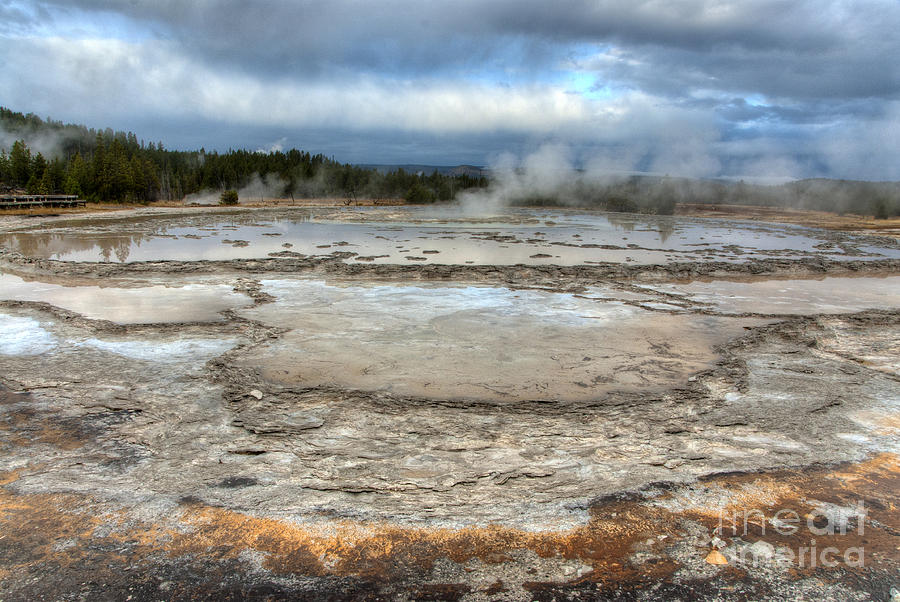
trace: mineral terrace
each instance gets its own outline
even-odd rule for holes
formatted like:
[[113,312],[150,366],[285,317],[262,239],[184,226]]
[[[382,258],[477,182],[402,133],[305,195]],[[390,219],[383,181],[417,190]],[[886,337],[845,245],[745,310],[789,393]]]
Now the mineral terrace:
[[888,600],[900,582],[900,245],[893,239],[754,222],[523,210],[484,217],[405,207],[349,209],[142,210],[83,218],[6,216],[0,228],[0,600],[173,600],[259,598],[529,600],[614,598]]

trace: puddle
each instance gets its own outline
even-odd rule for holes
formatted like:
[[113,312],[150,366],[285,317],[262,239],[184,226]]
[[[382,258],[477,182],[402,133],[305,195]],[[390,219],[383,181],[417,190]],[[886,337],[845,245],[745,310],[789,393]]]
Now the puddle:
[[107,320],[122,324],[214,322],[223,320],[219,312],[253,304],[247,296],[233,291],[231,286],[222,284],[182,284],[178,286],[159,285],[122,288],[107,286],[70,286],[34,281],[27,281],[11,274],[0,274],[0,300],[32,301],[43,302],[84,315],[89,318]]
[[869,309],[889,309],[900,308],[900,276],[885,277],[829,277],[818,280],[804,279],[783,280],[779,279],[740,282],[719,280],[712,282],[695,281],[684,284],[656,285],[645,288],[686,296],[692,301],[708,305],[713,309],[726,313],[796,314],[847,313]]
[[372,286],[340,286],[313,280],[263,280],[263,289],[277,301],[239,313],[271,325],[292,329],[278,340],[248,352],[239,360],[242,365],[259,368],[266,380],[296,386],[334,386],[369,391],[383,391],[402,396],[503,401],[534,400],[591,400],[611,391],[652,391],[682,383],[690,374],[709,366],[717,358],[713,347],[740,333],[748,321],[696,315],[664,315],[616,302],[595,301],[566,294],[484,287]]
[[900,257],[898,248],[827,242],[828,233],[801,227],[682,218],[518,209],[490,218],[468,218],[431,208],[405,208],[401,210],[291,210],[151,216],[60,221],[0,234],[0,245],[29,256],[73,261],[112,262],[219,260],[262,258],[287,253],[322,256],[337,252],[355,253],[345,261],[399,264],[418,263],[496,265],[531,264],[575,265],[596,262],[637,263],[641,264],[699,260],[738,261],[763,257],[797,257],[811,254],[831,258],[865,258]]

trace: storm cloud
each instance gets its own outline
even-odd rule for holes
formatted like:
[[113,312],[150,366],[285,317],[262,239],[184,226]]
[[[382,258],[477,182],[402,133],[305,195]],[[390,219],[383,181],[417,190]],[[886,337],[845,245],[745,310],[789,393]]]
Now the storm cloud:
[[0,46],[6,59],[0,69],[1,105],[63,120],[133,130],[142,137],[185,148],[270,148],[275,142],[362,163],[416,162],[489,164],[505,153],[526,157],[545,144],[564,145],[576,166],[697,176],[900,178],[900,60],[900,4],[894,0],[843,1],[803,0],[560,1],[552,3],[522,0],[423,2],[208,0],[53,0],[25,2],[13,0],[0,7]]

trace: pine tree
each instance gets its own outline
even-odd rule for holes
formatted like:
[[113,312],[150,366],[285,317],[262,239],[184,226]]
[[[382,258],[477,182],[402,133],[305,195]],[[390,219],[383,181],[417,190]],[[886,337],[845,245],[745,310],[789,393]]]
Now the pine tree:
[[86,193],[88,175],[88,167],[80,153],[76,153],[68,166],[65,182],[63,187],[66,194],[72,194],[80,196],[84,196]]
[[32,159],[31,171],[31,175],[39,180],[42,178],[48,166],[47,160],[45,158],[39,151]]
[[8,184],[12,181],[11,172],[10,161],[5,149],[0,149],[0,183],[4,183]]
[[13,145],[10,154],[10,163],[11,181],[12,185],[19,187],[25,186],[31,177],[31,154],[24,140],[16,140]]
[[51,173],[49,169],[45,169],[41,178],[38,184],[37,193],[43,195],[48,195],[54,193],[54,191]]
[[50,162],[46,171],[48,175],[50,187],[50,193],[56,193],[62,190],[66,175],[65,170],[65,166],[62,160],[56,157]]
[[25,185],[25,189],[27,194],[38,194],[38,192],[40,181],[35,174],[32,173]]

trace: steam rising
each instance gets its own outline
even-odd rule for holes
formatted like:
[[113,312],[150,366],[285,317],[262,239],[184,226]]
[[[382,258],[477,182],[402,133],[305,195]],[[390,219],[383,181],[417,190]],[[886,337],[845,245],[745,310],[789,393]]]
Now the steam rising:
[[[490,168],[492,175],[491,185],[488,189],[464,192],[457,197],[461,211],[469,215],[496,214],[513,205],[563,206],[595,208],[616,211],[671,214],[677,203],[742,204],[860,213],[883,217],[900,214],[900,182],[863,182],[819,179],[797,180],[793,178],[771,176],[796,167],[795,163],[783,157],[757,158],[754,168],[771,177],[706,179],[669,176],[665,174],[641,172],[634,169],[636,154],[630,154],[631,170],[625,170],[627,153],[610,162],[608,154],[600,154],[582,160],[582,168],[575,163],[573,150],[563,145],[545,145],[520,160],[509,154],[500,155]],[[706,155],[696,143],[696,139],[690,139],[694,160]],[[665,155],[655,157],[655,164],[662,164]]]
[[12,132],[7,130],[0,123],[0,149],[9,153],[13,145],[17,140],[24,139],[33,156],[39,153],[49,160],[55,157],[62,157],[64,144],[67,139],[64,135],[57,134],[50,131],[30,132]]
[[[248,183],[238,190],[239,202],[247,203],[254,202],[260,202],[270,199],[283,198],[283,191],[286,184],[282,179],[272,175],[262,177],[258,174],[254,174]],[[207,190],[201,192],[187,195],[183,201],[187,204],[198,204],[205,205],[218,204],[221,191]]]
[[485,190],[468,191],[458,196],[458,201],[463,212],[467,214],[495,214],[514,204],[542,204],[570,206],[595,205],[599,208],[608,208],[601,205],[600,200],[604,193],[625,182],[633,174],[616,169],[622,166],[621,162],[610,167],[602,155],[593,157],[586,162],[587,167],[579,169],[574,162],[572,149],[561,144],[546,144],[520,160],[512,154],[501,154],[489,169],[492,176],[491,186]]

